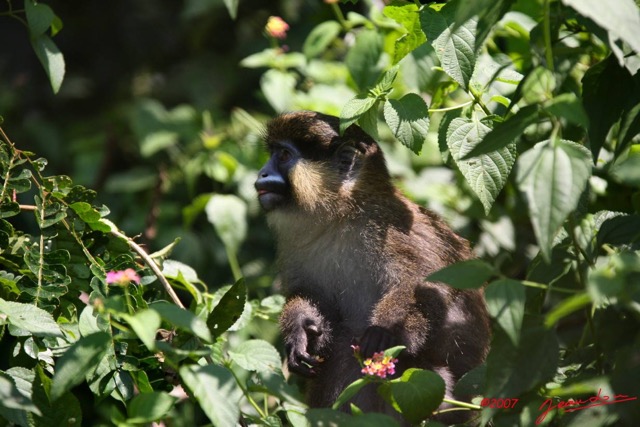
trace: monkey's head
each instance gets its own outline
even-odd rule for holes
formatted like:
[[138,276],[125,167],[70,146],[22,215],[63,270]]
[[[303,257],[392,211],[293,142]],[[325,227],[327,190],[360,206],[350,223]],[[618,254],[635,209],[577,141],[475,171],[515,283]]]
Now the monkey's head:
[[268,161],[260,171],[255,185],[261,206],[268,212],[276,210],[328,214],[333,217],[356,207],[358,203],[358,192],[365,191],[368,195],[378,193],[384,198],[385,192],[393,191],[382,152],[376,142],[358,126],[352,125],[340,136],[338,118],[311,111],[299,111],[279,116],[268,123],[265,138],[270,157]]

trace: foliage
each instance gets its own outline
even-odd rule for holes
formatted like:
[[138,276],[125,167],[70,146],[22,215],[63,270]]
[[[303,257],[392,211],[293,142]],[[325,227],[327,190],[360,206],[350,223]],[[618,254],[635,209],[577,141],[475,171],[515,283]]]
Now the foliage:
[[[542,417],[547,399],[554,403],[597,396],[636,397],[640,394],[640,251],[640,164],[640,62],[637,30],[640,26],[640,12],[633,0],[621,0],[613,6],[596,1],[451,1],[441,4],[393,1],[381,10],[367,4],[326,4],[335,18],[288,20],[292,49],[279,36],[238,62],[241,67],[259,70],[260,97],[275,111],[312,109],[340,116],[342,129],[356,122],[382,142],[398,185],[412,198],[440,212],[475,245],[480,258],[449,267],[429,277],[459,288],[485,287],[485,297],[493,322],[493,341],[486,362],[460,380],[456,388],[477,396],[471,403],[446,400],[440,378],[431,371],[410,370],[395,379],[363,378],[344,391],[335,408],[367,384],[377,383],[381,394],[409,422],[419,424],[445,400],[457,410],[476,410],[480,424],[527,425],[631,425],[640,417],[638,404],[621,402],[577,411],[555,408]],[[251,184],[263,157],[256,143],[260,134],[261,114],[236,109],[223,124],[197,102],[166,104],[148,95],[133,100],[118,116],[124,140],[135,142],[123,151],[135,157],[135,167],[110,173],[100,195],[64,175],[45,173],[47,161],[17,146],[3,132],[0,159],[3,184],[0,196],[0,343],[10,351],[0,373],[0,415],[18,425],[70,424],[98,418],[103,424],[134,425],[160,420],[177,425],[210,422],[217,426],[235,425],[240,417],[257,424],[396,425],[385,415],[306,408],[296,387],[286,381],[273,330],[283,299],[271,285],[269,237],[259,219]],[[9,10],[8,15],[23,21],[54,91],[63,90],[64,60],[51,39],[63,26],[50,6],[26,0],[24,10]],[[132,269],[140,276],[140,283],[107,284],[107,273]],[[138,233],[157,251],[149,255],[119,227]],[[225,8],[243,25],[242,2],[224,1]],[[205,2],[190,2],[189,14],[210,14]],[[151,201],[147,218],[136,209],[141,193]],[[492,399],[516,401],[509,410],[484,404]],[[211,268],[207,259],[228,267],[224,274]]]

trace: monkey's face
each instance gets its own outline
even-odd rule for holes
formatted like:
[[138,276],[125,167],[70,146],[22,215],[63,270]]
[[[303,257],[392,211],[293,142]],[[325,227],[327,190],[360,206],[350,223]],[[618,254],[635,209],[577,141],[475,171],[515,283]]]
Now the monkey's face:
[[260,204],[267,212],[284,209],[298,213],[319,214],[325,217],[334,217],[343,214],[357,203],[354,197],[354,191],[364,186],[377,187],[379,182],[388,182],[388,175],[382,154],[375,142],[357,126],[352,126],[341,136],[339,132],[339,118],[308,111],[303,111],[281,115],[267,124],[266,143],[271,157],[259,172],[255,186]]
[[269,145],[270,151],[270,157],[268,161],[258,173],[258,178],[255,183],[255,187],[257,191],[260,204],[265,210],[269,211],[286,204],[291,200],[291,187],[289,174],[293,167],[300,161],[301,157],[299,150],[291,143],[286,141],[279,141]]

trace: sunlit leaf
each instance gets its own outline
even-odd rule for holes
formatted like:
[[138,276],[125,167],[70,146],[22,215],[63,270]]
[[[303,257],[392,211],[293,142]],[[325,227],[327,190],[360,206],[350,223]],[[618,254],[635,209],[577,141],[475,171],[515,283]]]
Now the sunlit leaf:
[[35,336],[50,337],[63,337],[62,331],[50,313],[40,308],[30,304],[7,301],[0,297],[0,313],[6,316],[8,323],[26,331]]
[[242,395],[242,391],[238,386],[234,377],[227,369],[216,365],[201,366],[197,365],[183,365],[179,371],[181,377],[186,387],[190,390],[204,412],[215,427],[233,427],[237,425],[240,414],[239,401]]
[[446,267],[435,272],[429,275],[426,279],[431,282],[442,282],[458,289],[470,289],[479,288],[491,277],[495,274],[494,268],[482,260],[474,259],[459,262]]
[[419,154],[423,144],[427,137],[429,126],[429,120],[428,107],[425,101],[417,94],[410,93],[398,100],[392,99],[386,101],[384,105],[384,116],[387,123],[396,137],[402,144],[411,149],[414,153]]
[[452,157],[458,166],[461,172],[483,205],[486,213],[488,214],[498,195],[504,186],[515,162],[516,156],[516,146],[513,142],[499,149],[476,157],[466,158],[466,155],[479,145],[484,143],[483,139],[492,129],[474,116],[473,118],[456,118],[451,121],[447,134],[447,142]]
[[157,391],[153,392],[140,393],[132,399],[127,406],[128,418],[128,422],[135,423],[147,423],[161,419],[166,416],[173,407],[177,399],[165,392]]
[[444,70],[450,77],[466,89],[473,73],[476,61],[476,32],[477,22],[475,18],[471,18],[460,25],[456,24],[456,7],[462,2],[458,0],[448,2],[438,11],[428,6],[421,13],[421,20],[422,28],[427,37],[428,42],[432,44]]
[[205,208],[208,220],[214,227],[218,235],[228,249],[236,253],[246,237],[247,231],[247,207],[245,201],[234,195],[228,195],[216,194],[209,199]]
[[229,355],[233,361],[246,370],[255,371],[280,371],[282,362],[279,354],[275,348],[266,341],[255,339],[243,342],[229,351]]
[[307,58],[313,58],[323,53],[339,34],[341,30],[341,27],[339,23],[335,21],[325,21],[318,25],[310,32],[305,41],[302,50]]
[[566,140],[548,140],[539,143],[531,149],[521,155],[518,162],[517,185],[527,199],[531,221],[542,253],[547,261],[550,259],[551,247],[554,237],[568,215],[576,206],[592,172],[591,154],[588,149],[574,142]]

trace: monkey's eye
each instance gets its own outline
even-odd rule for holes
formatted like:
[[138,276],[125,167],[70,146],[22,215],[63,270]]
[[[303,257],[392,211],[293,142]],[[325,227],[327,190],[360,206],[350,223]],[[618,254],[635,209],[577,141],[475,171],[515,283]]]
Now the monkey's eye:
[[280,148],[276,154],[277,158],[280,163],[286,163],[290,161],[293,157],[293,154],[289,150],[282,148],[281,150]]

